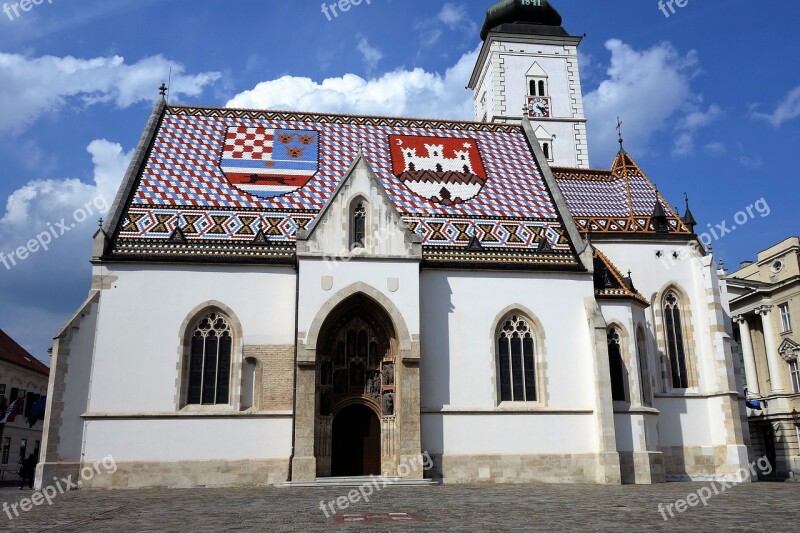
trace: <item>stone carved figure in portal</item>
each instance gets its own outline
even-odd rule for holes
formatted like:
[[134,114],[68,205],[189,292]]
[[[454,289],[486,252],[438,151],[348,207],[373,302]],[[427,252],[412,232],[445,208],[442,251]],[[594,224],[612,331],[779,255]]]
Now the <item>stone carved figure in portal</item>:
[[384,364],[382,369],[383,383],[384,386],[390,386],[394,385],[394,364]]
[[386,416],[394,415],[394,393],[388,393],[384,394],[382,400],[383,400],[382,411],[383,415]]

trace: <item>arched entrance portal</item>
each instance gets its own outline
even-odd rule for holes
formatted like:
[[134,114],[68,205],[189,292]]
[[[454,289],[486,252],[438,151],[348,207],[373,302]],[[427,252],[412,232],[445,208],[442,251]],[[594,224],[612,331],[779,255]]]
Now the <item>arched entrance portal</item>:
[[362,404],[353,404],[343,407],[334,417],[332,427],[331,475],[335,477],[344,476],[356,476],[377,475],[381,473],[380,427],[379,418],[373,410]]
[[377,474],[395,470],[398,458],[396,451],[396,341],[391,319],[385,311],[370,298],[360,293],[344,301],[331,312],[320,333],[320,349],[317,354],[315,444],[318,476],[347,476]]

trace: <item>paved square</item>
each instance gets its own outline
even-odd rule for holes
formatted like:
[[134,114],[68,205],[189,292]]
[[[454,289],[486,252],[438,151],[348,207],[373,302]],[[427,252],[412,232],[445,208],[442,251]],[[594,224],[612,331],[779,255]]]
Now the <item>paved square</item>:
[[[11,520],[3,513],[0,530],[5,531],[109,532],[160,531],[480,531],[627,531],[680,530],[797,531],[800,483],[759,483],[736,485],[724,489],[718,482],[716,496],[710,483],[670,483],[649,486],[545,485],[451,485],[424,487],[387,487],[373,494],[368,502],[360,501],[339,513],[376,519],[351,521],[326,517],[319,505],[345,495],[352,489],[285,489],[279,488],[110,491],[78,491],[56,496],[52,504],[36,507]],[[666,522],[658,511],[658,503],[672,503],[704,488],[712,489],[705,508],[700,503]],[[1,489],[0,499],[12,505],[33,492],[14,489]],[[388,517],[390,513],[406,514],[411,520],[377,519],[377,515]]]

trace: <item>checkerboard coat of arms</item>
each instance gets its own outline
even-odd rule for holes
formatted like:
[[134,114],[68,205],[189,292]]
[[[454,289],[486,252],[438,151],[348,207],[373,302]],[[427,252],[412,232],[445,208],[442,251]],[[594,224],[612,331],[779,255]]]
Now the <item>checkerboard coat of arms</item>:
[[463,138],[449,138],[393,135],[390,138],[393,166],[393,173],[409,189],[418,195],[430,201],[446,205],[451,205],[466,202],[476,197],[485,185],[487,178],[481,157],[475,140]]
[[267,198],[288,194],[306,185],[318,173],[319,132],[312,130],[277,129],[254,127],[232,127],[227,130],[220,164],[220,168],[230,183],[239,189],[256,196]]

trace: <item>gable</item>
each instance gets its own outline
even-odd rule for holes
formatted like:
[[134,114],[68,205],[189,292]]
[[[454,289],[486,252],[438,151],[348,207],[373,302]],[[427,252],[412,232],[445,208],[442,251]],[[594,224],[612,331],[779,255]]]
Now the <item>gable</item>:
[[[168,259],[293,262],[297,232],[309,229],[344,177],[356,155],[361,152],[404,224],[422,240],[424,259],[430,263],[480,263],[556,268],[581,268],[522,128],[508,125],[349,116],[177,107],[166,107],[151,143],[148,156],[132,188],[105,258]],[[469,247],[476,237],[482,252]]]
[[[317,255],[327,258],[339,258],[356,256],[367,257],[421,258],[421,240],[419,236],[408,229],[366,160],[360,155],[308,231],[297,232],[297,256]],[[354,204],[364,205],[366,223],[365,228],[365,238],[362,247],[352,248],[352,220]]]

